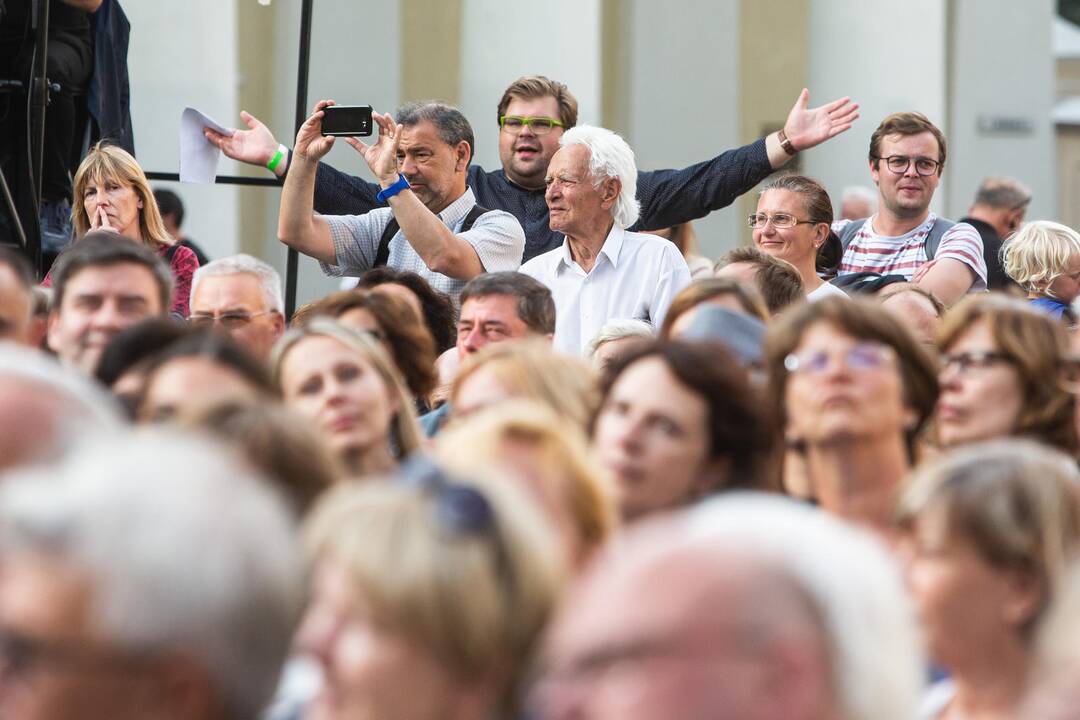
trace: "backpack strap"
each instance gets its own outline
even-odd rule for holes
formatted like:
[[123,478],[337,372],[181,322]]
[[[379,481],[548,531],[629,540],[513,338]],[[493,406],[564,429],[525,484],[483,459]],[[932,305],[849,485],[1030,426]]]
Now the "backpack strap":
[[842,247],[842,255],[856,235],[861,229],[867,221],[867,217],[865,219],[852,221],[845,226],[839,235]]
[[928,260],[932,260],[935,256],[941,240],[944,234],[956,224],[955,222],[939,217],[935,220],[925,242],[925,248]]
[[[393,216],[381,235],[373,267],[387,266],[390,242],[400,229],[397,218]],[[460,230],[463,233],[469,231],[480,217],[490,211],[475,203],[465,217]]]

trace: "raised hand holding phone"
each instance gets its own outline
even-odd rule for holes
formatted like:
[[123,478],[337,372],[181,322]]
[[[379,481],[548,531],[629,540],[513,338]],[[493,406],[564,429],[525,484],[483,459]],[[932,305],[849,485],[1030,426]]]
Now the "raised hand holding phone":
[[385,189],[398,181],[399,173],[397,158],[398,149],[401,141],[403,126],[397,125],[389,114],[372,113],[372,117],[379,128],[378,140],[374,143],[369,145],[353,137],[346,137],[345,141],[362,155],[373,173]]
[[317,161],[327,154],[333,146],[335,138],[331,136],[327,137],[322,134],[322,119],[326,107],[336,104],[334,100],[324,100],[317,103],[314,108],[313,113],[303,124],[298,132],[293,150],[294,157],[298,157],[313,161]]

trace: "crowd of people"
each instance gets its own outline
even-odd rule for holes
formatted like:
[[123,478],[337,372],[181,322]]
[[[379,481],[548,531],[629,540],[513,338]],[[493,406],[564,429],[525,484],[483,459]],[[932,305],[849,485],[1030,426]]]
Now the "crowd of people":
[[[283,175],[278,237],[351,285],[286,314],[278,271],[247,253],[210,260],[179,229],[185,211],[174,194],[152,190],[134,157],[109,143],[92,146],[73,177],[72,240],[42,279],[16,251],[0,251],[0,717],[213,720],[671,720],[955,720],[1080,718],[1080,406],[1075,299],[1080,295],[1080,234],[1051,220],[1023,220],[1032,195],[1016,179],[988,178],[966,217],[954,222],[929,210],[946,165],[946,136],[924,115],[907,111],[884,118],[871,135],[866,163],[876,191],[846,190],[838,203],[816,179],[779,170],[792,158],[851,128],[859,108],[846,97],[812,109],[805,89],[779,132],[683,169],[639,173],[629,143],[609,130],[577,124],[577,101],[562,83],[532,75],[513,82],[498,103],[500,169],[477,168],[469,119],[444,102],[407,103],[392,116],[374,113],[377,138],[346,138],[376,178],[372,184],[322,163],[335,138],[322,135],[322,100],[288,149],[257,118],[244,113],[247,129],[205,135],[228,155]],[[713,261],[701,256],[691,222],[753,191],[752,242]]]

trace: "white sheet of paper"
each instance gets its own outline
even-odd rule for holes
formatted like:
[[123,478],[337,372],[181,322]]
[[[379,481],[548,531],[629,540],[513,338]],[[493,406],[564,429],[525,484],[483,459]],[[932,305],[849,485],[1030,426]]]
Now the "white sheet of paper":
[[180,166],[179,173],[181,182],[204,183],[214,183],[216,176],[218,162],[221,154],[219,149],[208,141],[203,132],[203,127],[208,127],[224,135],[231,136],[233,131],[222,126],[210,117],[191,107],[186,107],[182,114],[180,128]]

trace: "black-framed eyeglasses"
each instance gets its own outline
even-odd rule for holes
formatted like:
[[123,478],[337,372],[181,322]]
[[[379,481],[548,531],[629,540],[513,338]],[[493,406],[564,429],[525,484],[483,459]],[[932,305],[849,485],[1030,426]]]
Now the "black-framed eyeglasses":
[[432,496],[434,500],[434,521],[441,532],[451,536],[477,536],[487,540],[493,552],[496,573],[509,593],[511,603],[516,596],[516,584],[496,515],[486,496],[480,489],[457,481],[441,467],[425,456],[417,454],[402,462],[395,476],[395,480],[403,485]]
[[905,174],[913,161],[917,174],[921,176],[930,176],[936,174],[941,164],[940,161],[924,157],[913,157],[901,155],[895,155],[886,157],[876,157],[875,160],[884,160],[889,170],[896,174]]
[[940,357],[940,367],[942,372],[954,367],[963,375],[973,369],[980,369],[989,367],[995,364],[1012,362],[1012,358],[1004,353],[993,351],[971,351],[960,353],[943,353]]
[[532,132],[539,136],[549,134],[554,127],[566,127],[563,122],[553,118],[542,116],[503,116],[499,118],[500,129],[512,135],[517,135],[526,127],[531,128]]
[[269,310],[257,313],[233,312],[217,315],[202,313],[197,313],[189,316],[188,321],[192,326],[203,328],[218,324],[229,330],[238,329],[245,326],[255,318],[273,313]]
[[755,229],[764,228],[770,220],[775,228],[785,229],[794,227],[800,224],[807,224],[816,225],[815,221],[800,220],[793,215],[788,213],[775,213],[770,215],[765,213],[753,213],[748,216],[747,221],[749,227]]

